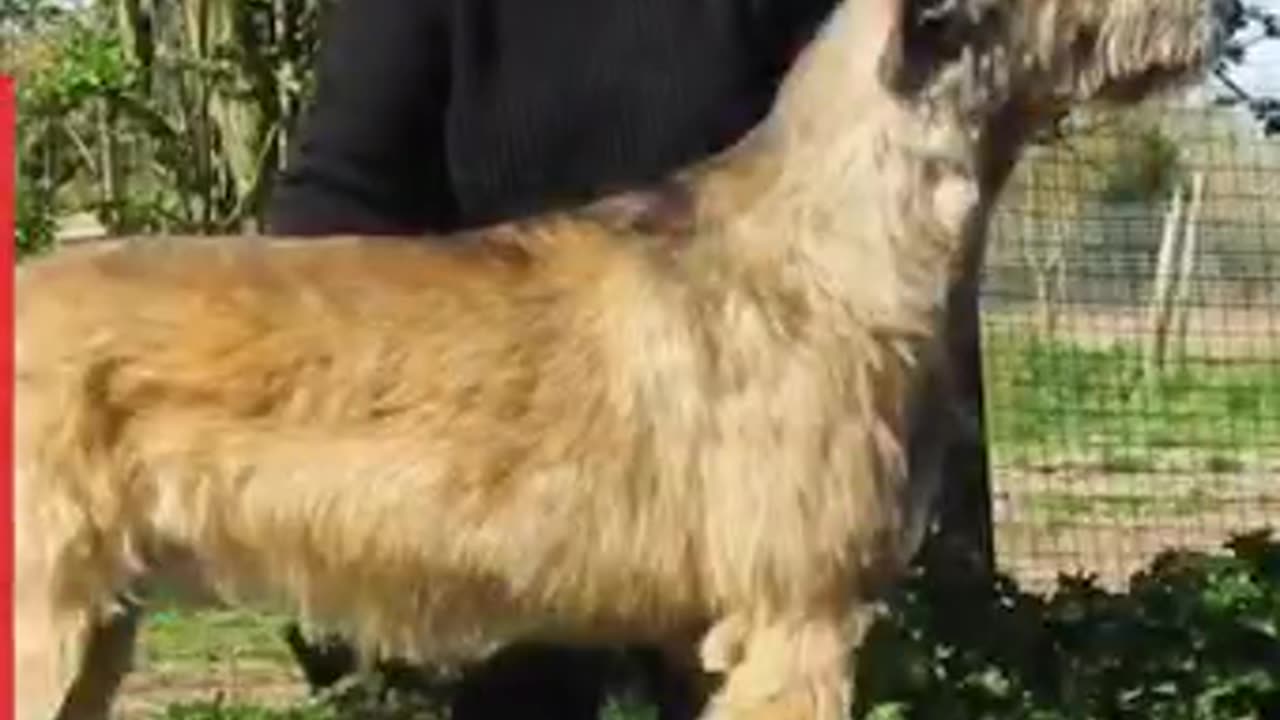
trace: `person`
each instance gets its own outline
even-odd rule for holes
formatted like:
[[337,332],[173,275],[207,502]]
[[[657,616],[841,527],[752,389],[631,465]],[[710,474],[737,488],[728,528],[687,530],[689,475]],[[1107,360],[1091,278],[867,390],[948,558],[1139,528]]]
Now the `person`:
[[[788,67],[837,0],[338,0],[326,21],[316,72],[316,88],[288,164],[275,184],[265,217],[268,233],[292,236],[445,234],[568,207],[657,182],[672,172],[727,148],[764,118]],[[456,720],[507,717],[594,720],[619,664],[607,652],[521,645],[465,674],[451,710]],[[290,645],[313,685],[328,685],[352,670],[355,656],[337,637],[308,641],[294,625],[287,630]],[[663,719],[691,715],[693,691],[648,651],[638,656],[659,697]]]

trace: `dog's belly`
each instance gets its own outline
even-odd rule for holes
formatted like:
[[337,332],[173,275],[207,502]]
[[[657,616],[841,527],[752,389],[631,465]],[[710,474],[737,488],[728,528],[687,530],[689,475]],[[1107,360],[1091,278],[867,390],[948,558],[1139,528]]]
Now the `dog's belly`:
[[662,640],[706,625],[710,613],[695,582],[694,527],[639,517],[596,493],[582,493],[581,483],[607,487],[611,478],[587,478],[590,468],[566,466],[521,478],[500,502],[452,482],[443,464],[432,465],[417,442],[412,457],[391,447],[373,447],[350,439],[312,446],[299,456],[280,443],[269,451],[249,443],[237,453],[221,447],[218,467],[157,467],[143,545],[166,550],[153,556],[153,572],[165,574],[181,566],[183,579],[198,579],[226,602],[271,605],[348,633],[364,643],[406,656],[449,660],[476,657],[507,641],[536,638],[588,643]]

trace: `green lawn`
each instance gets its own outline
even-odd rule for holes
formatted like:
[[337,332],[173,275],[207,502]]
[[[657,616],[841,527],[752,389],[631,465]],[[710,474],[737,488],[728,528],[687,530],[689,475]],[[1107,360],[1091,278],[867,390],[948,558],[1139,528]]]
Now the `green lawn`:
[[285,619],[235,610],[211,610],[193,613],[174,606],[154,612],[148,616],[143,633],[146,663],[159,669],[179,669],[189,665],[200,665],[215,661],[226,661],[234,655],[238,660],[281,663],[289,659],[288,650],[280,638],[280,631]]
[[286,618],[231,609],[192,610],[176,606],[162,598],[155,601],[144,622],[135,672],[127,689],[132,705],[128,720],[162,718],[169,720],[276,720],[312,718],[307,714],[281,714],[265,708],[243,704],[242,692],[258,683],[291,684],[296,676],[289,653],[279,633]]
[[1189,463],[1203,472],[1239,472],[1251,459],[1280,457],[1280,359],[1225,362],[1191,358],[1174,361],[1155,383],[1143,382],[1141,349],[1135,344],[1119,344],[1107,349],[1094,349],[1059,341],[1027,339],[992,333],[984,341],[989,437],[996,467],[1087,459],[1111,474],[1157,470],[1163,462]]

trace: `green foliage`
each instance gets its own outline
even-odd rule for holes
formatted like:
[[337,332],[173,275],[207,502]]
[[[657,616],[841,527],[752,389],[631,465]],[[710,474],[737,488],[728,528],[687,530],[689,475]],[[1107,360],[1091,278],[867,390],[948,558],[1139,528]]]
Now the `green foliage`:
[[[41,196],[30,201],[32,228],[37,226],[35,210],[57,215],[88,211],[112,233],[219,232],[250,228],[263,207],[274,173],[283,162],[303,98],[309,86],[323,0],[280,3],[267,0],[212,0],[201,7],[109,0],[70,4],[47,0],[0,0],[0,56],[18,80],[20,190],[39,187]],[[25,239],[18,253],[24,256],[46,241]],[[44,237],[34,229],[23,238]]]
[[[41,152],[51,142],[67,143],[65,138],[52,136],[51,127],[56,123],[68,123],[73,114],[92,102],[125,94],[136,81],[136,70],[127,61],[114,35],[91,22],[88,14],[69,13],[57,5],[41,0],[25,0],[0,6],[0,19],[27,41],[27,50],[40,50],[19,66],[17,87],[19,171],[16,205],[16,256],[21,259],[51,248],[54,238],[59,169],[52,155]],[[11,41],[12,37],[0,37],[0,41]]]
[[871,632],[859,671],[860,702],[856,718],[952,718],[1064,720],[1230,720],[1280,718],[1280,546],[1264,532],[1233,539],[1224,555],[1169,551],[1133,577],[1127,593],[1106,592],[1087,578],[1064,578],[1057,592],[1047,599],[1024,592],[1002,577],[992,589],[917,575],[899,594],[888,617]]
[[16,195],[16,253],[19,260],[45,251],[53,246],[55,230],[51,199],[48,194],[37,187],[26,185],[20,187]]
[[135,87],[138,79],[138,67],[129,60],[115,34],[108,29],[94,24],[80,16],[71,16],[57,35],[52,49],[53,61],[39,72],[25,77],[19,85],[21,112],[38,116],[69,112],[94,99],[119,97]]
[[54,20],[62,14],[62,9],[57,3],[50,0],[0,0],[0,42],[7,41],[7,33],[28,33],[38,30],[41,26]]
[[152,611],[143,627],[145,645],[152,662],[169,668],[200,667],[225,661],[233,652],[238,660],[286,664],[290,659],[288,649],[280,640],[279,631],[284,619],[233,609],[211,609],[196,613],[185,612],[175,606],[167,607],[162,603],[159,609]]
[[1145,127],[1125,136],[1133,138],[1122,145],[1105,179],[1101,195],[1104,202],[1114,203],[1156,202],[1162,200],[1178,181],[1182,175],[1177,144],[1155,127]]
[[1215,99],[1219,104],[1229,106],[1242,106],[1251,114],[1268,136],[1280,133],[1280,102],[1274,96],[1260,96],[1245,90],[1241,82],[1231,77],[1244,63],[1249,55],[1267,42],[1273,42],[1280,37],[1280,16],[1274,10],[1273,4],[1259,0],[1248,2],[1235,2],[1233,11],[1227,19],[1227,39],[1218,58],[1214,61],[1214,73],[1230,81],[1225,84],[1227,92]]

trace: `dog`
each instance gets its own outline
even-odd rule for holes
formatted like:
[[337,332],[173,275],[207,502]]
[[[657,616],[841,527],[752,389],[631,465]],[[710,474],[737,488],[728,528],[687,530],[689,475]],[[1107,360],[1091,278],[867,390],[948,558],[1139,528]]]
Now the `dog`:
[[714,680],[704,717],[834,720],[846,714],[853,692],[849,671],[878,596],[897,579],[920,541],[943,470],[926,451],[908,463],[907,437],[947,383],[939,349],[947,320],[946,288],[980,256],[993,204],[1033,132],[1065,111],[1090,102],[1132,103],[1199,78],[1222,39],[1227,0],[848,0],[835,9],[787,78],[771,115],[738,146],[686,173],[694,219],[678,242],[633,241],[588,214],[561,213],[479,231],[465,239],[135,239],[57,253],[18,270],[16,305],[16,711],[21,720],[104,718],[126,668],[140,614],[129,593],[155,578],[196,588],[223,602],[272,604],[352,637],[362,652],[444,663],[477,658],[513,642],[652,645]]

